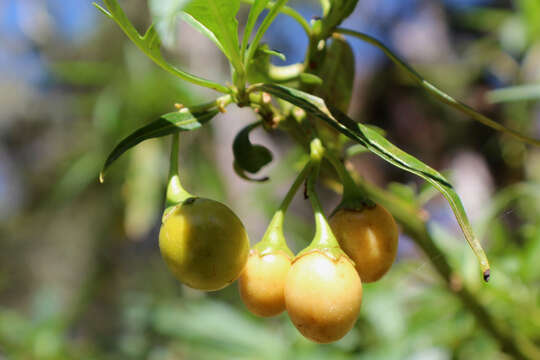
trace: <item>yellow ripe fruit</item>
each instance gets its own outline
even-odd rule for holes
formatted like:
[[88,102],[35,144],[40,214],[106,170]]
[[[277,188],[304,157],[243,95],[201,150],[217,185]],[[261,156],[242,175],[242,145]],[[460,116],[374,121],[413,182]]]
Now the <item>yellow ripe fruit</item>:
[[360,279],[351,261],[344,256],[334,260],[320,251],[315,251],[306,254],[295,260],[286,279],[285,290],[285,300],[288,313],[295,327],[307,338],[319,343],[329,343],[341,339],[353,326],[358,316],[361,305],[362,295],[362,287]]
[[216,201],[203,198],[190,198],[176,206],[165,215],[159,236],[159,244],[161,253],[170,270],[179,281],[192,288],[209,291],[222,289],[237,279],[246,263],[249,250],[249,240],[243,225],[236,215],[226,206]]
[[251,250],[247,263],[239,279],[239,288],[241,297],[244,303],[249,310],[256,315],[264,317],[268,317],[277,315],[285,310],[284,289],[286,278],[291,266],[291,261],[290,257],[282,252],[270,253],[261,256],[258,252]]
[[341,248],[355,263],[355,265],[362,282],[373,282],[378,280],[389,270],[395,259],[397,253],[398,243],[398,229],[395,221],[391,214],[383,207],[377,204],[374,208],[365,208],[361,211],[339,210],[333,215],[329,222],[333,232],[339,243]]

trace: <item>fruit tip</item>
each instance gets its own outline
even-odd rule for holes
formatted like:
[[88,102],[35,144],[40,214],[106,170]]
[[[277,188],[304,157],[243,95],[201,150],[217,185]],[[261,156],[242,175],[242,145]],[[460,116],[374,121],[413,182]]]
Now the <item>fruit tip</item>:
[[485,282],[488,282],[490,278],[490,269],[486,269],[488,270],[485,270],[483,274],[483,278]]

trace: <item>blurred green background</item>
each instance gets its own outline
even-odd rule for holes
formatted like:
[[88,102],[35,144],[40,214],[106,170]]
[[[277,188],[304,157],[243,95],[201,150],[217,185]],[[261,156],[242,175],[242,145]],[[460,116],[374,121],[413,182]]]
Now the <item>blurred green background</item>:
[[[400,236],[399,257],[389,274],[377,283],[364,285],[363,307],[356,326],[342,341],[328,345],[316,345],[301,337],[284,314],[272,319],[259,319],[247,312],[240,301],[235,284],[219,292],[203,293],[185,288],[168,272],[160,256],[157,242],[167,170],[169,139],[150,140],[129,151],[111,169],[103,185],[96,178],[110,149],[133,129],[171,111],[175,102],[191,105],[212,99],[215,95],[174,78],[147,60],[110,20],[105,18],[86,0],[2,0],[0,10],[0,359],[490,359],[535,358],[540,338],[540,151],[497,133],[432,100],[372,47],[351,39],[358,64],[350,115],[383,128],[393,142],[451,177],[492,263],[492,281],[482,284],[474,255],[469,249],[446,202],[417,179],[366,153],[354,157],[353,163],[364,179],[406,199],[412,195],[430,216],[428,230],[446,258],[428,258],[407,235]],[[361,0],[346,26],[375,36],[409,61],[419,72],[445,90],[503,124],[539,139],[540,129],[540,1],[458,0],[433,1]],[[270,218],[294,178],[301,152],[285,133],[254,132],[252,140],[266,145],[274,152],[275,162],[263,170],[271,180],[262,184],[245,182],[233,173],[231,142],[237,131],[256,118],[251,111],[230,106],[226,114],[218,116],[210,126],[181,136],[180,173],[188,191],[225,202],[242,218],[253,243],[261,237]],[[209,40],[168,14],[175,1],[133,0],[121,2],[130,18],[142,30],[157,18],[169,59],[192,72],[225,83],[229,78],[229,68],[224,58]],[[287,56],[287,63],[301,61],[307,42],[298,24],[280,14],[264,40]],[[286,236],[296,252],[310,240],[314,231],[309,204],[298,195],[286,220]],[[448,260],[461,280],[456,283],[443,281],[432,265]],[[477,308],[455,294],[464,285],[494,323],[480,322]],[[317,1],[288,2],[308,19],[321,14]],[[511,345],[485,330],[494,324],[511,336]],[[340,199],[330,191],[320,189],[328,212]],[[243,25],[249,7],[243,5],[239,19]]]

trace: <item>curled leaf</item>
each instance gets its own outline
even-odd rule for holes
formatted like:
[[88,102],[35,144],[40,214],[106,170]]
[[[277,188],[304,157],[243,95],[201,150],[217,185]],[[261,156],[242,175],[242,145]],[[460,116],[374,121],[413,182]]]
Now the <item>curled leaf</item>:
[[233,152],[235,159],[235,167],[253,174],[258,172],[263,167],[272,161],[273,157],[271,152],[265,147],[261,145],[252,144],[249,139],[249,135],[252,130],[261,125],[261,122],[256,122],[249,125],[242,129],[236,136],[233,143]]
[[260,178],[256,178],[248,176],[245,172],[244,169],[241,168],[235,160],[233,163],[233,167],[236,174],[243,179],[252,182],[264,182],[270,179],[269,178],[268,176],[265,176]]
[[261,52],[262,51],[271,56],[275,56],[279,58],[280,60],[285,61],[286,61],[286,56],[282,53],[278,51],[267,48],[261,48]]

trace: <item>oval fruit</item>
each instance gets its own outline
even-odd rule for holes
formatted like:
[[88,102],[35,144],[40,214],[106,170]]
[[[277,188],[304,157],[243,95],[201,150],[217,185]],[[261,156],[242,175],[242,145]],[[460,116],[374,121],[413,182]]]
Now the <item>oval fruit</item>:
[[362,282],[373,282],[379,279],[389,270],[395,259],[397,253],[398,243],[398,229],[395,221],[391,214],[383,207],[377,204],[374,208],[365,208],[361,211],[355,211],[342,209],[337,211],[331,218],[329,223],[342,249],[355,263],[355,265]]
[[249,242],[247,234],[243,225],[236,215],[226,206],[216,201],[203,198],[189,198],[168,211],[164,217],[159,236],[159,244],[161,253],[170,270],[179,281],[192,288],[209,291],[221,289],[236,280],[245,266],[249,250]]
[[291,261],[290,257],[282,252],[278,252],[260,255],[258,251],[252,250],[248,258],[247,263],[239,279],[239,287],[241,298],[248,309],[255,314],[264,317],[268,317],[277,315],[285,310],[284,289],[286,278],[291,266]]
[[287,276],[285,287],[285,300],[288,313],[294,325],[305,337],[319,343],[327,343],[339,340],[352,328],[357,318],[360,309],[362,297],[362,287],[360,279],[351,261],[344,256],[340,256],[336,261],[320,251],[313,251],[300,257],[295,260]]

